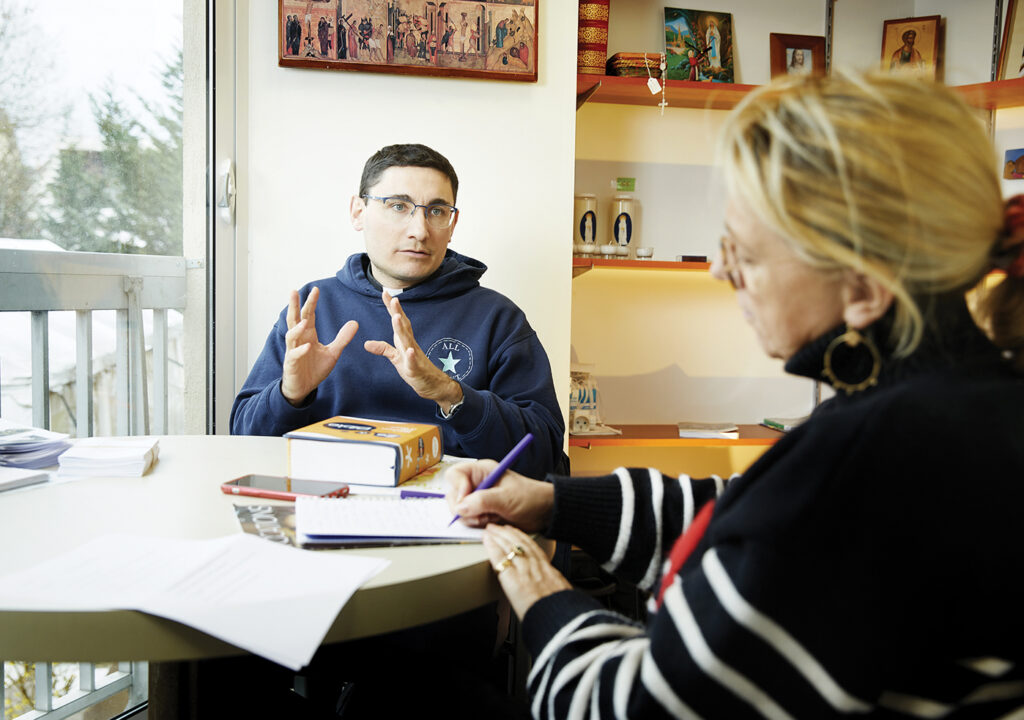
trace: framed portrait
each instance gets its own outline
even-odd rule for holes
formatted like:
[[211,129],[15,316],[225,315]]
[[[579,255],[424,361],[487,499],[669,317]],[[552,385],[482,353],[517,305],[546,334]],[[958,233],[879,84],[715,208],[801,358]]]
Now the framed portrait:
[[825,57],[825,36],[816,36],[770,33],[770,73],[773,78],[779,75],[822,75],[826,74]]
[[883,71],[913,74],[932,79],[940,79],[942,46],[941,37],[941,16],[933,15],[889,20],[884,21],[881,58],[881,66]]
[[664,12],[666,75],[667,79],[734,83],[734,39],[732,13],[671,8],[665,7]]
[[464,0],[279,0],[278,66],[404,74],[466,77],[536,82],[538,65],[537,48],[538,0],[503,0],[492,2],[471,2]]
[[1024,180],[1024,148],[1006,149],[1004,156],[1003,178],[1009,180]]
[[1019,0],[1007,0],[1007,11],[999,50],[997,79],[1002,80],[1024,77],[1024,11]]

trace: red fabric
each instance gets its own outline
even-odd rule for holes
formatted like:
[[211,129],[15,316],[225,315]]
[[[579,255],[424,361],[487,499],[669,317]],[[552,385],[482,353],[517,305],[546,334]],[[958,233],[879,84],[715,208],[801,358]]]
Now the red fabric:
[[656,603],[657,607],[661,607],[663,596],[668,587],[674,582],[680,569],[703,537],[709,524],[715,502],[711,501],[702,507],[688,529],[677,539],[669,555],[670,565],[662,580],[662,584],[657,597]]

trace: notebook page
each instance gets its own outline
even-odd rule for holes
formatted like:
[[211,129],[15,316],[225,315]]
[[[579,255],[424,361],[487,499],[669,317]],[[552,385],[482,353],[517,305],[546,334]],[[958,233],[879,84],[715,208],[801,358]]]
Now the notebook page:
[[444,498],[424,498],[404,499],[394,496],[361,495],[340,499],[335,499],[301,496],[296,499],[296,533],[316,538],[324,537],[452,538],[480,542],[483,530],[470,528],[459,522],[449,527],[453,516]]

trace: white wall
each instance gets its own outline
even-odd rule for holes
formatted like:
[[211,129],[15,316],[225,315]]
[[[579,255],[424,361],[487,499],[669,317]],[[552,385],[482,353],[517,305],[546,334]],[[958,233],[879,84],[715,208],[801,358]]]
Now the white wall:
[[457,203],[461,211],[451,247],[489,265],[482,283],[509,296],[523,308],[547,350],[564,413],[567,409],[569,365],[570,284],[577,4],[555,0],[540,3],[537,83],[284,68],[277,67],[277,2],[239,2],[248,31],[248,103],[239,116],[248,119],[239,134],[245,148],[240,154],[240,226],[248,231],[248,367],[252,366],[290,290],[313,279],[333,275],[350,253],[362,251],[362,238],[349,226],[349,197],[357,192],[363,162],[381,146],[399,142],[423,142],[448,156],[461,180]]

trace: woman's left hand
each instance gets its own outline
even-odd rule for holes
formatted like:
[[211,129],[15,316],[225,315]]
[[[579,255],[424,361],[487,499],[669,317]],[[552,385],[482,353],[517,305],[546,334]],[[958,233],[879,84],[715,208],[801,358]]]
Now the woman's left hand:
[[513,609],[520,619],[533,604],[544,597],[562,590],[571,589],[571,583],[552,566],[544,550],[524,532],[512,526],[489,524],[483,536],[483,542],[491,564]]

